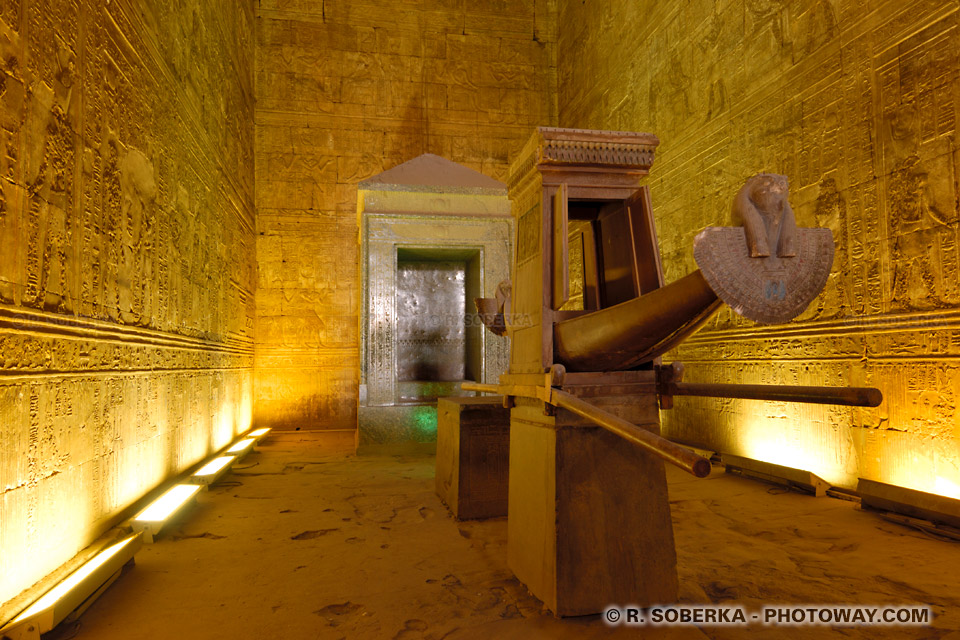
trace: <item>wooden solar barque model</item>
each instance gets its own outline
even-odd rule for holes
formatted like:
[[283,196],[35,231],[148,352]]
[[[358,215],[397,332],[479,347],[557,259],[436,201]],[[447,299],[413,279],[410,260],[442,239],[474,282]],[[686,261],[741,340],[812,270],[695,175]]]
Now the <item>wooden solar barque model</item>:
[[653,134],[549,128],[539,128],[512,166],[508,184],[516,232],[512,287],[502,287],[496,299],[478,300],[478,309],[494,331],[506,330],[511,339],[509,371],[495,384],[464,383],[462,389],[501,394],[511,409],[508,520],[508,563],[518,578],[558,616],[595,614],[612,604],[649,605],[677,600],[676,558],[664,466],[667,461],[700,478],[710,474],[710,461],[660,436],[660,409],[671,409],[674,395],[692,395],[875,406],[882,400],[877,389],[683,383],[680,364],[663,365],[660,357],[702,326],[726,301],[738,311],[761,322],[783,322],[800,313],[824,286],[832,261],[833,245],[829,230],[796,229],[787,198],[785,177],[761,175],[746,184],[733,207],[744,227],[705,229],[696,240],[696,259],[702,268],[670,284],[664,282],[649,190],[638,183],[650,170],[658,140]]

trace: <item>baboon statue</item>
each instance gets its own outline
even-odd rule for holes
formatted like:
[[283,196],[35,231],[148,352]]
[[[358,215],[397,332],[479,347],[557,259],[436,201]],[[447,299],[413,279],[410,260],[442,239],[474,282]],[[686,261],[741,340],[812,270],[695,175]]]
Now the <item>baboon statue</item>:
[[739,191],[733,203],[733,223],[743,225],[751,258],[769,257],[774,250],[777,257],[792,257],[796,255],[796,224],[793,212],[788,201],[789,182],[786,176],[776,174],[762,173],[749,178]]

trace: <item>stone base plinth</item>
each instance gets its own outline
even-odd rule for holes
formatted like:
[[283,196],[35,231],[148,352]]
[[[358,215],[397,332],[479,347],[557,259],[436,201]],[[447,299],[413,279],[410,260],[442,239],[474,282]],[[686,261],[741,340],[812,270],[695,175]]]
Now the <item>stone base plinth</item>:
[[436,492],[458,520],[480,519],[507,515],[507,501],[510,411],[502,406],[502,397],[489,397],[439,398],[437,406]]
[[[515,575],[558,616],[598,614],[612,604],[645,606],[676,601],[678,589],[674,540],[663,462],[623,439],[560,408],[553,417],[544,415],[542,403],[519,398],[511,413],[510,440],[508,539],[508,562]],[[647,428],[658,429],[656,398],[652,393],[646,403],[642,397],[624,398],[619,410],[606,401],[603,408]]]

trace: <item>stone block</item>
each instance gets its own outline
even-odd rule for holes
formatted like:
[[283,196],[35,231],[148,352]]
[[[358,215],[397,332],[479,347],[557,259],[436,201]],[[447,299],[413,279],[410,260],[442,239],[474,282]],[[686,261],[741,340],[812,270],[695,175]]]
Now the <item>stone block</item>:
[[458,520],[479,519],[506,516],[509,456],[509,409],[504,408],[501,396],[489,397],[439,398],[437,405],[436,492]]

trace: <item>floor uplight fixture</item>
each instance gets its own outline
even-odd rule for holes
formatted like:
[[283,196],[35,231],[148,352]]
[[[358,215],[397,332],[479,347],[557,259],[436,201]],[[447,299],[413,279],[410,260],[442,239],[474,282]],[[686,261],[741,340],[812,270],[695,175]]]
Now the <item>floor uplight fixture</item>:
[[0,631],[0,637],[16,640],[39,640],[40,634],[47,633],[72,614],[79,615],[111,584],[119,577],[122,569],[134,556],[141,546],[140,534],[134,533],[102,550],[46,593],[16,617]]
[[198,484],[179,484],[174,486],[159,497],[131,520],[131,525],[134,531],[143,533],[144,542],[152,543],[154,537],[172,517],[184,509],[202,487]]
[[831,486],[826,481],[809,471],[783,466],[768,462],[723,453],[721,457],[728,473],[734,474],[793,489],[818,497],[823,497]]
[[270,432],[272,428],[259,428],[254,430],[253,430],[242,436],[243,439],[250,438],[255,440],[253,447],[255,450],[260,443]]
[[256,442],[256,438],[245,438],[238,441],[226,450],[226,454],[234,456],[239,460],[246,456]]
[[933,526],[946,525],[956,531],[960,531],[960,500],[859,477],[857,491],[861,499],[861,507],[866,510],[900,514],[918,520],[932,522]]
[[228,472],[236,457],[231,455],[225,455],[213,459],[193,474],[189,479],[191,483],[206,486],[213,484]]

